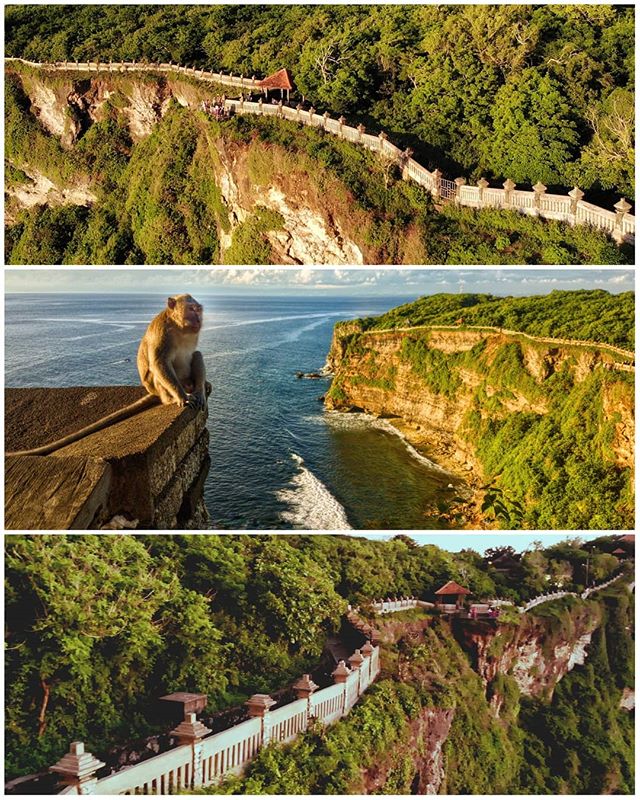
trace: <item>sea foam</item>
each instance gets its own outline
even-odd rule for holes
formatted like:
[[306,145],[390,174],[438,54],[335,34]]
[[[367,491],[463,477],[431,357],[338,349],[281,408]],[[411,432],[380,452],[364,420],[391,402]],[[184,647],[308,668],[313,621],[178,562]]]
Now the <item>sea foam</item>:
[[292,452],[291,456],[298,469],[291,481],[290,486],[277,491],[276,495],[278,500],[287,504],[288,508],[281,513],[281,518],[293,528],[307,530],[338,530],[351,529],[344,508],[321,481],[305,466],[304,461],[298,454]]

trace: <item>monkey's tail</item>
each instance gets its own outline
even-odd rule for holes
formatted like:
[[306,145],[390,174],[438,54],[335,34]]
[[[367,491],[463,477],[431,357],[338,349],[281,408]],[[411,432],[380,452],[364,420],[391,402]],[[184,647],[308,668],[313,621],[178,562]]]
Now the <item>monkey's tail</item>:
[[124,420],[158,404],[161,400],[157,396],[149,394],[144,397],[108,415],[85,427],[51,443],[30,450],[6,452],[4,456],[44,456],[51,453],[103,429]]

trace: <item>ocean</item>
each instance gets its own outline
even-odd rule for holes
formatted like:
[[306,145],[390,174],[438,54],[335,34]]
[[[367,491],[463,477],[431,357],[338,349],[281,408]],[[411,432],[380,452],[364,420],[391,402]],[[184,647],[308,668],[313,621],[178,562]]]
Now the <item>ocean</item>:
[[[455,494],[447,488],[452,478],[412,450],[387,422],[364,415],[325,411],[320,397],[329,387],[330,379],[296,379],[296,371],[316,371],[324,365],[335,321],[379,314],[412,297],[337,298],[209,295],[196,293],[206,310],[200,345],[213,391],[209,403],[211,469],[205,485],[205,501],[215,529],[434,529],[446,527],[427,513],[437,501],[440,506]],[[137,345],[150,320],[165,306],[165,295],[8,294],[5,299],[5,383],[8,387],[139,384],[136,366]]]

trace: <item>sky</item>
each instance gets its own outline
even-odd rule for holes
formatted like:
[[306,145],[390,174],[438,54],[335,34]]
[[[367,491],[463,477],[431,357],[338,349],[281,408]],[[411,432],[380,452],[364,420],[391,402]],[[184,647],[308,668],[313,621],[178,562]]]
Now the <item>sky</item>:
[[[458,552],[463,549],[472,549],[481,554],[489,548],[510,545],[519,553],[530,548],[533,542],[541,541],[545,547],[550,546],[564,540],[578,537],[585,541],[595,539],[606,534],[602,531],[597,533],[574,533],[570,532],[554,533],[529,532],[525,533],[494,533],[490,532],[472,533],[411,533],[411,537],[421,545],[432,544],[451,552]],[[376,539],[388,539],[397,534],[381,534],[359,533],[355,535]]]
[[521,295],[546,294],[556,289],[589,289],[600,288],[616,293],[635,289],[633,270],[599,268],[595,269],[479,269],[469,268],[429,269],[393,268],[381,269],[353,268],[331,269],[291,268],[163,269],[138,267],[126,269],[5,269],[5,292],[69,293],[170,293],[188,292],[197,294],[341,296],[396,296],[417,297],[424,294],[478,292],[500,295]]

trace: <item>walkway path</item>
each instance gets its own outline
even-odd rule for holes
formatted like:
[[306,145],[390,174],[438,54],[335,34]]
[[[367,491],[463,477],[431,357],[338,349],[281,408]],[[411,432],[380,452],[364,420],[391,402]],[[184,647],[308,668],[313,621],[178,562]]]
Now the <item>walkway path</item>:
[[[475,186],[467,185],[465,178],[457,178],[453,181],[445,179],[438,169],[429,171],[413,159],[411,149],[402,150],[391,143],[385,133],[367,134],[363,125],[355,127],[348,126],[344,117],[332,119],[327,111],[321,115],[315,113],[315,109],[290,108],[282,104],[274,105],[246,101],[242,98],[225,100],[225,108],[241,114],[270,115],[318,128],[377,152],[401,168],[403,177],[415,181],[429,192],[436,201],[452,201],[459,205],[475,208],[500,208],[571,224],[588,224],[607,232],[618,242],[635,242],[635,217],[628,214],[632,206],[622,197],[611,212],[583,200],[584,193],[576,186],[566,195],[547,194],[547,187],[538,181],[532,191],[518,190],[514,182],[507,178],[501,188],[494,188],[482,177]],[[20,62],[33,68],[51,71],[91,73],[105,72],[114,73],[138,72],[168,74],[192,78],[209,84],[233,87],[242,90],[260,90],[259,80],[176,65],[171,63],[101,62],[33,62],[18,58],[8,58],[4,62]]]
[[[473,330],[486,331],[511,336],[523,337],[535,342],[550,344],[557,346],[573,346],[607,350],[628,359],[635,360],[635,352],[617,346],[606,343],[538,336],[523,332],[493,326],[463,325],[427,325],[411,326],[380,329],[370,329],[363,331],[363,335],[372,335],[382,333],[409,332],[420,330],[434,330],[457,331]],[[619,368],[634,372],[634,366],[627,364],[618,364]]]

